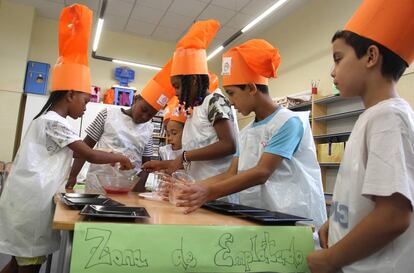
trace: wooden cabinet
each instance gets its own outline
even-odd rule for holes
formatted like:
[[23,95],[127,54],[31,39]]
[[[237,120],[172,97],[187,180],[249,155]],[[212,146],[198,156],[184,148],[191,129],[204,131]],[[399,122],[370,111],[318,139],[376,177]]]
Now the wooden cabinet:
[[[337,95],[324,97],[316,95],[313,95],[312,99],[311,112],[312,112],[311,119],[312,132],[315,140],[315,145],[326,143],[346,142],[348,139],[355,123],[360,114],[364,112],[364,106],[360,98],[353,98],[349,99],[343,98]],[[334,185],[340,162],[325,162],[320,164],[322,176],[324,192],[329,194],[333,192]]]

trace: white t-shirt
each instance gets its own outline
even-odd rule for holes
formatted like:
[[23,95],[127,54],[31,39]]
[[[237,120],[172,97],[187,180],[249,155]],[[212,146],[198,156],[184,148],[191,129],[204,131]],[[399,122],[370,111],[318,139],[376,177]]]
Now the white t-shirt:
[[[414,114],[407,102],[400,98],[393,98],[381,102],[365,111],[357,121],[347,144],[345,152],[337,178],[333,198],[330,221],[329,234],[329,247],[340,240],[374,209],[375,203],[371,196],[390,196],[395,193],[400,193],[408,199],[414,208]],[[400,236],[380,250],[368,257],[343,268],[341,272],[403,273],[414,272],[414,214],[412,214],[409,228]]]

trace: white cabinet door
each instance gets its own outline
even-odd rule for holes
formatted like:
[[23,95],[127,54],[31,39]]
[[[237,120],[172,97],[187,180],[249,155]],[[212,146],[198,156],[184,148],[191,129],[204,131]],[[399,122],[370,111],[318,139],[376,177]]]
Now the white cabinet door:
[[[25,106],[24,113],[21,135],[21,141],[22,141],[29,126],[34,117],[38,114],[46,103],[48,99],[48,96],[42,95],[30,94],[26,94],[26,102]],[[81,120],[80,118],[75,120],[69,117],[67,117],[68,120],[71,125],[73,130],[79,134],[80,134]]]

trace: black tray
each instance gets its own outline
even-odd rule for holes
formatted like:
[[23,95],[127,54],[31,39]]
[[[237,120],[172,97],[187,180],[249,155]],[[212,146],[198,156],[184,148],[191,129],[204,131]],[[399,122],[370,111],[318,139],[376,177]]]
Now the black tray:
[[80,210],[81,208],[82,210],[85,205],[96,205],[115,206],[123,206],[125,205],[121,203],[105,197],[101,198],[95,197],[97,198],[89,197],[70,198],[62,196],[64,197],[61,198],[62,203],[63,203],[69,207],[69,208],[74,209]]
[[204,208],[220,213],[234,216],[239,217],[257,222],[261,224],[270,225],[295,225],[296,222],[301,221],[312,221],[312,219],[297,216],[274,211],[271,211],[264,209],[257,208],[221,201],[216,200],[208,202],[203,205]]
[[263,212],[245,212],[247,213],[240,212],[239,215],[248,219],[262,224],[273,225],[294,225],[299,221],[312,221],[312,219],[297,216],[283,213],[274,211],[265,211]]
[[251,207],[243,205],[231,203],[215,200],[216,201],[211,201],[204,204],[203,207],[207,209],[213,210],[221,213],[233,215],[238,215],[240,211],[241,212],[265,212],[268,210],[257,208]]
[[82,193],[61,193],[61,196],[67,198],[93,198],[104,197],[104,196],[100,194]]
[[80,214],[86,216],[92,217],[111,218],[134,219],[138,219],[149,218],[150,216],[147,211],[144,207],[117,207],[109,206],[91,205],[87,205],[81,210]]

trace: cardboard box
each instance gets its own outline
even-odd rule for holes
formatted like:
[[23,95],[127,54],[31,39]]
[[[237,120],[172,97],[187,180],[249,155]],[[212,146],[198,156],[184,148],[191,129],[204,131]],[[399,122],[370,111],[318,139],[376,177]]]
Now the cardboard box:
[[345,143],[343,142],[339,142],[337,143],[328,143],[318,144],[317,147],[317,156],[319,163],[340,163],[342,159],[345,147]]

